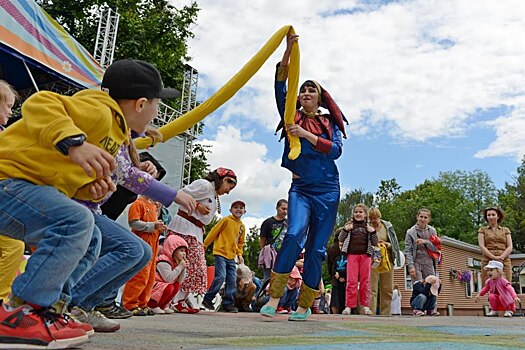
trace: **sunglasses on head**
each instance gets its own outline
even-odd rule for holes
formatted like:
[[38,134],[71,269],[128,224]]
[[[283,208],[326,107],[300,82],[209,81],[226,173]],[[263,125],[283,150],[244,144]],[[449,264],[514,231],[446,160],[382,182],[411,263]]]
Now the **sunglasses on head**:
[[227,178],[226,181],[227,182],[230,184],[236,185],[237,182],[233,179],[229,178]]

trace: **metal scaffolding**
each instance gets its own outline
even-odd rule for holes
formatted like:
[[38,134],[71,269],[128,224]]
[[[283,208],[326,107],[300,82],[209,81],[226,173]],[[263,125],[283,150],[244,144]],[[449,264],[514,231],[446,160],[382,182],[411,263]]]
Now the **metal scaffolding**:
[[120,16],[117,11],[107,7],[102,7],[100,10],[100,18],[98,27],[94,53],[93,55],[95,59],[103,68],[107,68],[113,61],[115,48],[118,29],[118,24]]
[[[198,79],[198,71],[186,63],[183,79],[183,84],[180,98],[181,102],[179,111],[178,111],[163,103],[160,103],[158,117],[152,122],[155,126],[160,127],[167,124],[196,107],[197,103],[196,98]],[[182,187],[190,183],[191,173],[191,164],[193,153],[193,141],[197,138],[199,125],[198,124],[183,132],[180,136],[183,138],[184,146],[184,154],[181,184]]]

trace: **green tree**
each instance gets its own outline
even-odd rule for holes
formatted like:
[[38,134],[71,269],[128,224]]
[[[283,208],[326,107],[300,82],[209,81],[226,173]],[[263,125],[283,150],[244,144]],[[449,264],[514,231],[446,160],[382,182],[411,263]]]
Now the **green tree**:
[[388,180],[381,180],[380,185],[375,197],[375,202],[377,203],[386,202],[390,202],[396,198],[400,193],[401,186],[397,182],[395,178]]
[[394,226],[400,242],[404,242],[406,231],[415,224],[417,212],[422,207],[428,208],[432,213],[431,225],[434,226],[440,235],[446,235],[458,239],[467,239],[471,243],[475,243],[464,232],[472,232],[474,229],[469,213],[465,209],[465,200],[460,191],[446,187],[442,182],[434,180],[427,180],[414,189],[403,192],[391,201],[378,203],[384,219],[391,221]]
[[[211,266],[214,265],[214,258],[212,245],[206,249],[205,254],[206,262],[207,266]],[[217,215],[215,215],[209,224],[204,227],[205,231],[204,238],[208,234],[215,225],[220,221],[220,217]]]
[[469,212],[474,226],[478,227],[484,224],[484,220],[482,210],[488,206],[493,205],[497,202],[497,190],[492,180],[488,174],[480,170],[475,170],[470,172],[458,170],[452,172],[441,172],[438,178],[448,189],[458,190],[466,200],[465,207]]
[[260,228],[255,225],[250,228],[245,241],[243,257],[244,257],[244,262],[258,277],[262,278],[263,272],[258,266],[258,259],[260,250],[259,239]]
[[344,197],[340,201],[338,208],[338,212],[336,218],[336,227],[342,227],[346,222],[352,218],[352,210],[354,205],[359,203],[363,203],[367,205],[367,206],[371,206],[374,198],[373,194],[369,192],[365,192],[364,189],[355,189],[350,192],[346,193]]
[[190,182],[203,178],[210,170],[210,166],[207,160],[207,154],[211,153],[211,145],[204,145],[197,143],[193,144],[192,160],[190,174]]
[[525,156],[522,160],[521,164],[517,169],[517,174],[512,182],[506,182],[503,189],[499,191],[498,196],[500,204],[505,212],[507,217],[504,222],[504,226],[508,226],[512,233],[513,244],[515,249],[520,252],[525,252]]

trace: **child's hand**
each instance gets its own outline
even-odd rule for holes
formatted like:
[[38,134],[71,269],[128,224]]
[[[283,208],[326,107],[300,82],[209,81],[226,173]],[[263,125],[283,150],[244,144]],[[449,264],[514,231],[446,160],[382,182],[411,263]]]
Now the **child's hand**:
[[519,297],[517,297],[513,300],[516,302],[520,303],[521,301]]
[[184,259],[180,261],[178,265],[182,267],[182,268],[186,268],[187,266],[187,261],[188,260]]
[[109,176],[104,177],[104,178],[96,180],[89,185],[89,190],[91,198],[95,200],[104,198],[109,192],[115,192],[117,188]]
[[187,213],[191,215],[195,209],[197,205],[195,199],[185,192],[183,191],[177,191],[177,194],[175,198],[174,202],[184,207],[187,211]]
[[339,279],[339,274],[337,271],[335,274],[335,278],[338,279]]
[[198,202],[197,201],[196,211],[202,215],[208,215],[210,213],[211,209],[204,205]]
[[345,282],[345,278],[341,277],[337,280],[339,280],[339,282]]
[[371,226],[368,224],[367,225],[367,231],[368,233],[372,233],[375,232],[375,229]]
[[139,169],[149,174],[155,178],[157,177],[157,169],[153,163],[151,161],[147,160],[148,161],[142,162],[139,165]]
[[116,166],[116,161],[113,156],[100,148],[85,141],[82,145],[69,147],[68,154],[71,160],[81,166],[86,174],[91,177],[91,176],[95,175],[97,179],[101,179],[106,176],[109,176]]
[[344,230],[347,231],[348,231],[352,230],[353,226],[353,223],[350,221],[348,221],[344,226]]
[[158,220],[155,224],[155,230],[165,231],[167,228],[167,226],[160,220]]
[[244,264],[244,260],[242,256],[238,256],[238,263],[240,264]]
[[475,299],[476,304],[477,303],[477,301],[478,303],[480,298],[478,294]]

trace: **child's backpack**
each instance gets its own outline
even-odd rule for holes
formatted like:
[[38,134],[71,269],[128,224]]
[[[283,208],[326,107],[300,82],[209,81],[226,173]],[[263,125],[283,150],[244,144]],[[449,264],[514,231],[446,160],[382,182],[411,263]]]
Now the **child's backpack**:
[[375,271],[379,273],[386,272],[388,272],[392,270],[392,265],[386,243],[381,242],[377,244],[379,245],[378,246],[381,258],[379,263],[377,267],[375,267]]

